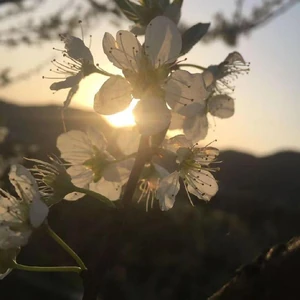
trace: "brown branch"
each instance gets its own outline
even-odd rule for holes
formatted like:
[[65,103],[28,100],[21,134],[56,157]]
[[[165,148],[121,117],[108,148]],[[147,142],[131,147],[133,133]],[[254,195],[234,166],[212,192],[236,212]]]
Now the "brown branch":
[[149,146],[149,141],[150,137],[148,136],[141,136],[141,137],[137,154],[134,165],[131,172],[129,179],[126,186],[122,201],[125,207],[131,204],[133,196],[139,180],[142,171],[146,162],[151,158],[152,152],[151,148]]
[[293,299],[299,299],[300,289],[299,283],[300,267],[300,237],[296,237],[286,243],[275,246],[259,256],[256,260],[250,264],[243,267],[237,271],[237,275],[229,282],[222,287],[219,291],[209,298],[209,300],[251,300],[255,299],[260,300]]

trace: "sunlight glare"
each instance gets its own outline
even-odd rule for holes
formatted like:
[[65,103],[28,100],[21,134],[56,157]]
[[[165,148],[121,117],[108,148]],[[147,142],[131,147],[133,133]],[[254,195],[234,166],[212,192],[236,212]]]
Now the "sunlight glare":
[[131,103],[128,108],[121,112],[117,113],[113,115],[105,116],[104,117],[112,126],[117,127],[127,127],[134,126],[135,124],[135,122],[134,117],[132,112],[138,101],[139,100],[133,99]]
[[[93,109],[94,97],[98,91],[107,78],[99,74],[94,73],[82,79],[80,83],[80,87],[78,91],[75,95],[72,103],[85,109]],[[139,100],[133,99],[131,103],[128,108],[123,111],[109,116],[101,115],[105,120],[115,127],[130,127],[135,125],[134,117],[132,112],[138,101]]]

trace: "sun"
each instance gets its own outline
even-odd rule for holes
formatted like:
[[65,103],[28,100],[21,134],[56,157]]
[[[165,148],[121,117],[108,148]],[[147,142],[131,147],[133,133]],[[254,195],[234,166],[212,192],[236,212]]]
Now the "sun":
[[112,126],[117,127],[128,127],[133,126],[136,124],[135,121],[133,114],[133,110],[136,105],[138,101],[139,100],[133,99],[131,103],[128,108],[121,112],[117,113],[113,115],[105,116],[103,116]]
[[[99,74],[94,73],[82,79],[80,83],[80,87],[77,93],[76,93],[72,102],[77,106],[81,108],[90,110],[93,109],[94,97],[100,88],[107,78],[106,78]],[[121,112],[109,116],[101,115],[109,124],[115,127],[130,127],[136,125],[133,114],[132,112],[138,101],[139,100],[133,99],[131,103],[128,108]]]

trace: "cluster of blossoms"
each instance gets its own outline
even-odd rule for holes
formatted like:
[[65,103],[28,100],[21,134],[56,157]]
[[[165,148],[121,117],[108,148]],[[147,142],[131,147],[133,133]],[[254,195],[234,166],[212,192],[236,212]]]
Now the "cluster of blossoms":
[[21,165],[12,165],[9,175],[10,182],[14,186],[17,197],[14,196],[0,189],[0,278],[4,278],[11,270],[12,265],[21,247],[27,244],[29,238],[33,230],[41,225],[46,219],[49,210],[47,205],[42,201],[36,181],[29,171]]
[[205,137],[208,129],[207,113],[220,118],[230,118],[234,112],[234,100],[228,95],[233,89],[231,82],[233,78],[248,71],[248,65],[237,51],[230,54],[218,65],[211,65],[202,72],[193,74],[182,69],[183,64],[176,60],[182,55],[182,36],[174,22],[163,16],[158,16],[151,21],[146,28],[144,45],[142,45],[133,33],[125,30],[118,31],[115,39],[110,33],[105,33],[103,40],[103,49],[109,60],[118,68],[122,70],[124,77],[110,74],[101,69],[92,68],[93,58],[90,51],[79,38],[71,36],[61,35],[65,45],[64,55],[70,58],[71,62],[64,64],[56,62],[58,72],[69,76],[63,81],[52,84],[50,88],[56,90],[72,87],[65,102],[65,106],[69,104],[78,87],[80,79],[94,71],[110,77],[95,95],[94,106],[95,111],[103,115],[110,115],[120,112],[127,108],[133,99],[139,100],[133,112],[141,135],[153,135],[167,129],[169,127],[183,130],[188,139],[196,142]]
[[[234,99],[229,95],[233,90],[232,79],[248,71],[248,65],[240,54],[236,52],[231,53],[219,65],[211,65],[200,73],[191,73],[182,69],[186,65],[177,59],[183,55],[183,38],[175,23],[166,16],[156,16],[145,28],[145,40],[143,45],[132,32],[124,30],[117,31],[115,39],[110,33],[105,33],[103,40],[103,51],[114,66],[122,70],[123,76],[111,74],[93,65],[93,56],[82,40],[74,36],[60,35],[65,45],[64,56],[70,59],[66,63],[53,62],[57,67],[57,72],[67,76],[64,81],[53,83],[50,88],[56,90],[64,88],[71,88],[65,103],[66,108],[78,88],[80,80],[91,73],[96,72],[109,77],[96,94],[94,100],[94,110],[102,115],[111,115],[122,111],[128,107],[133,99],[139,100],[133,112],[135,118],[137,130],[128,135],[137,147],[128,152],[128,142],[121,149],[126,158],[120,159],[116,158],[107,151],[107,141],[101,133],[91,129],[86,133],[79,131],[64,132],[57,140],[57,146],[61,153],[61,157],[68,165],[67,171],[74,186],[98,193],[113,201],[121,198],[124,187],[129,179],[135,161],[133,157],[138,151],[136,142],[142,136],[152,138],[171,129],[181,129],[183,134],[158,145],[168,151],[171,144],[177,167],[171,172],[155,163],[153,157],[147,160],[147,166],[140,176],[139,195],[138,200],[144,199],[148,202],[158,198],[161,209],[166,210],[172,207],[180,187],[179,178],[183,179],[183,185],[187,192],[207,201],[219,190],[211,171],[216,170],[210,166],[219,154],[216,148],[192,146],[207,135],[208,123],[207,114],[221,118],[230,118],[234,113]],[[85,194],[78,192],[68,194],[64,198],[68,200],[76,200]],[[145,179],[142,174],[147,174]],[[176,143],[177,149],[173,148]],[[124,135],[122,141],[124,145]]]
[[[179,190],[183,187],[191,204],[194,205],[193,196],[208,202],[218,191],[218,185],[213,173],[219,169],[214,166],[220,151],[210,146],[199,147],[198,141],[204,139],[208,130],[208,114],[221,118],[230,118],[234,113],[234,99],[229,95],[233,92],[232,80],[240,74],[248,72],[248,65],[240,54],[236,52],[230,53],[221,64],[204,67],[186,64],[178,59],[187,53],[198,40],[186,41],[192,34],[182,35],[177,26],[180,15],[180,5],[174,1],[163,10],[163,14],[154,17],[146,24],[139,21],[134,30],[140,29],[145,32],[144,44],[140,42],[136,35],[129,31],[123,30],[117,31],[116,38],[106,32],[103,39],[103,50],[110,62],[117,68],[122,70],[123,76],[109,73],[94,64],[94,59],[90,50],[81,39],[67,34],[60,35],[65,47],[62,52],[67,61],[63,62],[53,60],[54,72],[64,76],[63,80],[54,83],[50,86],[51,90],[71,88],[64,103],[64,109],[69,106],[84,77],[96,72],[108,77],[94,97],[94,110],[101,115],[110,115],[123,111],[136,99],[137,103],[133,111],[136,126],[130,129],[120,129],[111,148],[104,134],[98,130],[89,128],[87,131],[73,130],[62,133],[57,139],[57,147],[60,152],[60,158],[52,159],[51,163],[30,159],[37,165],[32,169],[36,179],[21,165],[13,165],[9,177],[16,190],[17,198],[0,189],[0,274],[6,275],[12,267],[20,247],[26,244],[33,229],[44,223],[50,206],[62,200],[76,201],[86,195],[96,198],[112,208],[124,207],[134,199],[138,202],[145,200],[147,209],[157,203],[162,211],[166,211],[172,208]],[[183,134],[165,139],[169,129],[180,129]],[[191,73],[182,68],[194,66],[203,72]],[[207,25],[199,23],[201,31],[209,29]],[[122,205],[116,204],[118,199]]]

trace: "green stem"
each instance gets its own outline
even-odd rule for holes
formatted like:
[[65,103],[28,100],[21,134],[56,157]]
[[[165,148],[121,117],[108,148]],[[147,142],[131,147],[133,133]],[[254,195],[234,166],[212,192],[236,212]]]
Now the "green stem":
[[137,154],[137,152],[135,152],[131,154],[126,156],[126,157],[119,159],[114,160],[109,162],[109,164],[112,164],[124,161],[130,158],[135,158]]
[[80,258],[74,251],[71,247],[66,244],[56,233],[52,230],[48,224],[47,222],[45,225],[45,226],[48,233],[66,252],[70,254],[70,255],[77,263],[80,268],[78,269],[83,270],[87,270],[87,268],[84,263]]
[[74,193],[75,192],[83,193],[99,200],[105,204],[107,205],[105,206],[112,208],[116,208],[115,204],[107,198],[106,197],[91,190],[86,189],[82,188],[81,188],[74,186],[73,189]]
[[193,64],[179,64],[176,66],[181,67],[193,67],[199,69],[203,71],[207,70],[207,68],[204,68],[204,67]]
[[13,269],[17,269],[26,271],[39,272],[74,272],[79,273],[83,270],[79,267],[75,266],[65,266],[49,267],[31,266],[20,264],[18,264],[15,260],[14,263],[12,267]]

